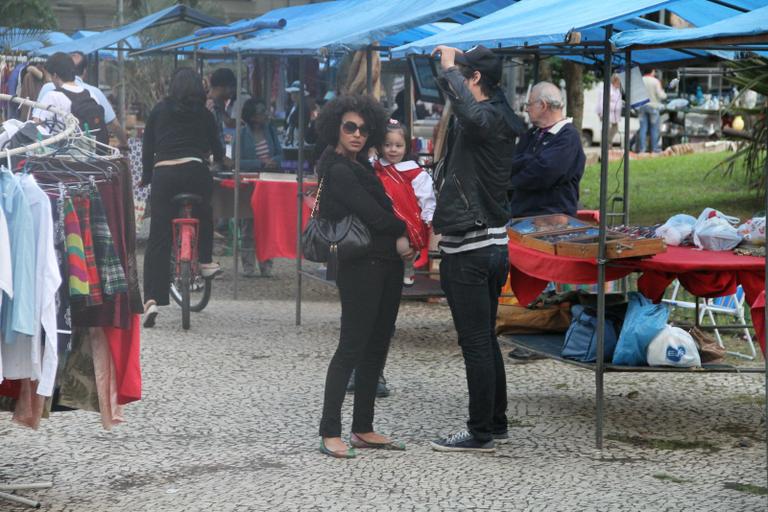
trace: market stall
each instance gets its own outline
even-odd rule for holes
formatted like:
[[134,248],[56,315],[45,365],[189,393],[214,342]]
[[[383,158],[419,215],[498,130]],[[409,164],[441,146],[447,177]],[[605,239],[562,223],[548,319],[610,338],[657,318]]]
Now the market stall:
[[[694,12],[711,23],[749,10],[753,7],[737,1],[725,6],[720,2],[704,0],[681,2],[670,1],[600,2],[570,2],[559,0],[522,1],[459,28],[440,38],[432,37],[392,50],[395,56],[429,52],[438,44],[445,44],[463,49],[479,44],[504,52],[529,52],[544,55],[559,55],[583,61],[600,62],[604,79],[603,98],[603,111],[609,111],[610,77],[615,66],[661,61],[671,55],[665,52],[680,52],[674,60],[680,61],[683,55],[689,58],[705,58],[704,50],[728,51],[731,57],[736,47],[719,45],[702,45],[695,48],[681,44],[679,49],[670,50],[667,44],[641,47],[621,53],[615,52],[611,39],[615,30],[632,31],[631,24],[638,16],[661,9],[668,9],[684,17]],[[606,300],[605,294],[606,282],[619,278],[635,269],[615,268],[615,262],[607,258],[608,218],[608,144],[601,146],[600,215],[596,257],[569,272],[566,282],[574,282],[571,272],[580,271],[577,282],[597,283],[596,353],[604,354],[605,342]],[[599,356],[595,364],[586,366],[595,372],[596,403],[595,426],[596,446],[603,447],[604,387],[605,361]],[[625,150],[622,224],[629,225],[629,152]],[[515,266],[516,282],[531,276],[537,280],[536,285],[551,277],[549,269],[528,269],[532,274],[517,271]],[[666,29],[662,30],[644,30],[650,37],[657,34],[673,38],[682,31]],[[625,148],[629,147],[629,101],[625,113]],[[511,245],[510,258],[525,267],[526,263],[520,261],[518,249]],[[765,287],[753,286],[750,294],[754,299]],[[602,141],[608,139],[608,123],[603,123]],[[753,285],[762,274],[752,272],[750,281]],[[532,260],[542,260],[544,254],[533,251]],[[631,97],[631,81],[627,79],[626,96]],[[657,271],[670,272],[663,264]],[[642,367],[639,371],[654,371],[649,367]],[[518,285],[519,293],[529,292]],[[719,289],[731,290],[730,285]]]
[[[365,88],[369,93],[373,90],[372,75],[372,53],[387,48],[374,44],[383,42],[389,36],[397,34],[399,38],[397,42],[423,36],[424,32],[418,30],[411,32],[411,36],[403,35],[411,30],[456,14],[462,14],[473,9],[489,12],[509,4],[513,0],[454,0],[437,4],[428,1],[390,2],[338,0],[314,5],[293,23],[289,20],[283,29],[278,32],[268,33],[216,48],[207,50],[219,54],[237,56],[238,83],[241,83],[242,56],[271,55],[297,56],[299,63],[299,85],[302,89],[306,81],[303,59],[307,56],[342,54],[352,50],[365,50],[367,83]],[[300,244],[300,236],[305,223],[302,206],[305,192],[303,171],[307,155],[303,122],[300,123],[297,153],[297,185],[295,205],[298,212],[294,235],[297,240],[297,282],[296,321],[298,325],[301,320],[301,282],[303,274]],[[235,155],[235,183],[240,183],[239,155]],[[238,210],[240,187],[234,186],[234,211]],[[237,297],[237,280],[238,258],[235,250],[235,279],[234,293]],[[304,102],[299,102],[299,119],[304,118]],[[236,137],[240,132],[240,119],[237,120]],[[327,27],[325,31],[317,31],[318,26]]]

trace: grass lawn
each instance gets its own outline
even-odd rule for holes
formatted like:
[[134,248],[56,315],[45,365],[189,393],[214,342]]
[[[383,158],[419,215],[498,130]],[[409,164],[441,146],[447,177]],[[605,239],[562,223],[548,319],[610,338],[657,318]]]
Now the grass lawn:
[[[727,176],[720,171],[712,171],[713,167],[732,153],[704,153],[630,161],[630,183],[630,225],[650,225],[664,222],[671,216],[678,213],[686,213],[697,217],[705,207],[713,207],[729,215],[737,216],[743,220],[764,209],[762,198],[748,190],[742,174]],[[599,209],[599,188],[600,166],[596,164],[587,167],[581,183],[581,201],[586,209]],[[611,212],[611,197],[621,197],[622,191],[623,166],[621,161],[610,162],[608,186],[608,207]],[[616,211],[621,211],[621,204],[617,202]]]

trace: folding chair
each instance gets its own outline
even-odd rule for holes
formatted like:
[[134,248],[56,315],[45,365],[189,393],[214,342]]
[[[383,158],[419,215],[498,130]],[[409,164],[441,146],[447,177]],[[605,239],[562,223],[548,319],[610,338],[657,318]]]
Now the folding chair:
[[[711,325],[717,325],[713,314],[731,315],[737,318],[741,326],[745,326],[746,322],[744,314],[745,293],[739,284],[735,294],[705,300],[704,304],[700,308],[700,318],[699,323],[701,323],[705,313],[713,324]],[[748,328],[744,327],[743,331],[749,347],[751,356],[740,352],[727,351],[729,354],[746,359],[754,360],[756,356],[756,349],[750,332]],[[716,327],[714,331],[718,344],[724,348],[723,342],[718,329]]]
[[[739,285],[735,294],[709,299],[705,299],[699,303],[698,324],[703,325],[705,315],[709,318],[711,325],[715,326],[714,333],[719,346],[725,348],[721,335],[716,327],[717,323],[714,316],[716,314],[729,315],[737,318],[741,326],[747,325],[744,315],[744,302],[745,298],[743,288]],[[679,300],[677,296],[681,287],[679,281],[674,280],[672,293],[669,299],[663,299],[663,302],[672,306],[687,309],[696,309],[696,302]],[[751,355],[733,351],[726,351],[727,353],[744,359],[753,360],[756,356],[756,349],[749,328],[743,327],[745,337],[748,343]]]

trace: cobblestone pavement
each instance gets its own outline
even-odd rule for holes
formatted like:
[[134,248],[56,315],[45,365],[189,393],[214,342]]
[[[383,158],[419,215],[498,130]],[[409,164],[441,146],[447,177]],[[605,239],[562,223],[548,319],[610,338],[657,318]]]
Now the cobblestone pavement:
[[[325,372],[338,336],[339,308],[334,290],[314,281],[306,285],[303,326],[294,326],[292,261],[279,261],[276,278],[243,280],[238,302],[231,299],[231,277],[217,280],[215,298],[204,312],[193,315],[191,331],[181,331],[178,307],[163,308],[155,329],[144,332],[142,356],[145,388],[143,401],[126,407],[128,422],[109,432],[101,431],[97,414],[80,411],[54,414],[36,433],[11,424],[8,413],[0,413],[0,481],[54,480],[53,489],[19,493],[44,501],[43,509],[52,512],[171,511],[462,511],[762,511],[768,509],[768,497],[728,488],[729,482],[765,486],[765,440],[760,426],[762,376],[607,375],[606,447],[600,452],[594,448],[594,378],[591,372],[548,361],[507,364],[511,441],[492,455],[442,454],[430,450],[428,440],[463,427],[467,398],[462,362],[446,305],[409,302],[403,305],[386,373],[394,394],[377,402],[377,428],[409,443],[404,453],[365,451],[355,460],[337,460],[319,455],[317,431]],[[693,447],[659,445],[660,440],[697,441]],[[2,512],[16,512],[28,509],[0,502]],[[349,424],[352,399],[346,400],[344,416]]]

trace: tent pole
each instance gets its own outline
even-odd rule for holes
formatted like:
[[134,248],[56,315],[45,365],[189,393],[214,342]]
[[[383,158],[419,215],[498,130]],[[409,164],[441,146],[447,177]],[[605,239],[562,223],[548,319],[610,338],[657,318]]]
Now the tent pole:
[[95,77],[92,77],[93,82],[96,87],[99,87],[99,66],[100,62],[99,57],[99,52],[97,51],[95,52],[94,53],[94,65]]
[[366,49],[366,94],[370,96],[373,92],[372,63],[372,51],[369,45]]
[[[410,69],[405,72],[404,81],[403,101],[404,115],[405,113],[404,120],[408,128],[408,132],[413,138],[413,118],[412,114],[413,110],[413,82]],[[406,148],[410,151],[412,148]]]
[[[119,92],[118,108],[119,122],[122,131],[125,132],[125,110],[126,106],[125,83],[125,69],[124,42],[125,41],[121,40],[118,43],[118,65],[119,81],[120,85]],[[124,22],[124,4],[123,0],[118,0],[118,22],[119,26],[122,26]]]
[[624,206],[623,225],[629,226],[629,189],[630,155],[629,141],[630,139],[631,99],[631,81],[630,77],[631,65],[631,50],[627,49],[625,55],[625,93],[626,97],[624,117],[625,132],[624,137],[624,156],[623,208]]
[[612,49],[610,41],[613,25],[608,25],[605,30],[605,43],[603,69],[604,78],[603,89],[603,101],[601,161],[600,196],[599,247],[597,265],[598,274],[597,329],[596,386],[596,448],[603,449],[604,396],[603,381],[605,365],[604,359],[605,329],[606,238],[607,222],[607,188],[609,143],[608,138],[610,121],[609,117],[610,105],[611,71]]
[[[241,157],[240,145],[241,143],[241,117],[240,112],[235,112],[236,117],[235,126],[236,129],[233,149],[235,166],[234,173],[234,179],[235,183],[234,192],[234,209],[233,252],[233,298],[238,299],[238,289],[239,275],[238,271],[239,257],[240,229],[239,220],[239,204]],[[241,94],[242,75],[242,56],[239,51],[236,56],[237,69],[236,72],[236,90],[237,94]]]
[[297,179],[297,211],[296,276],[297,282],[295,323],[297,326],[301,325],[302,276],[302,256],[303,252],[302,241],[303,215],[303,187],[304,145],[305,131],[306,125],[304,121],[306,104],[303,97],[305,77],[304,56],[299,56],[299,66],[300,98],[298,108],[299,130]]

